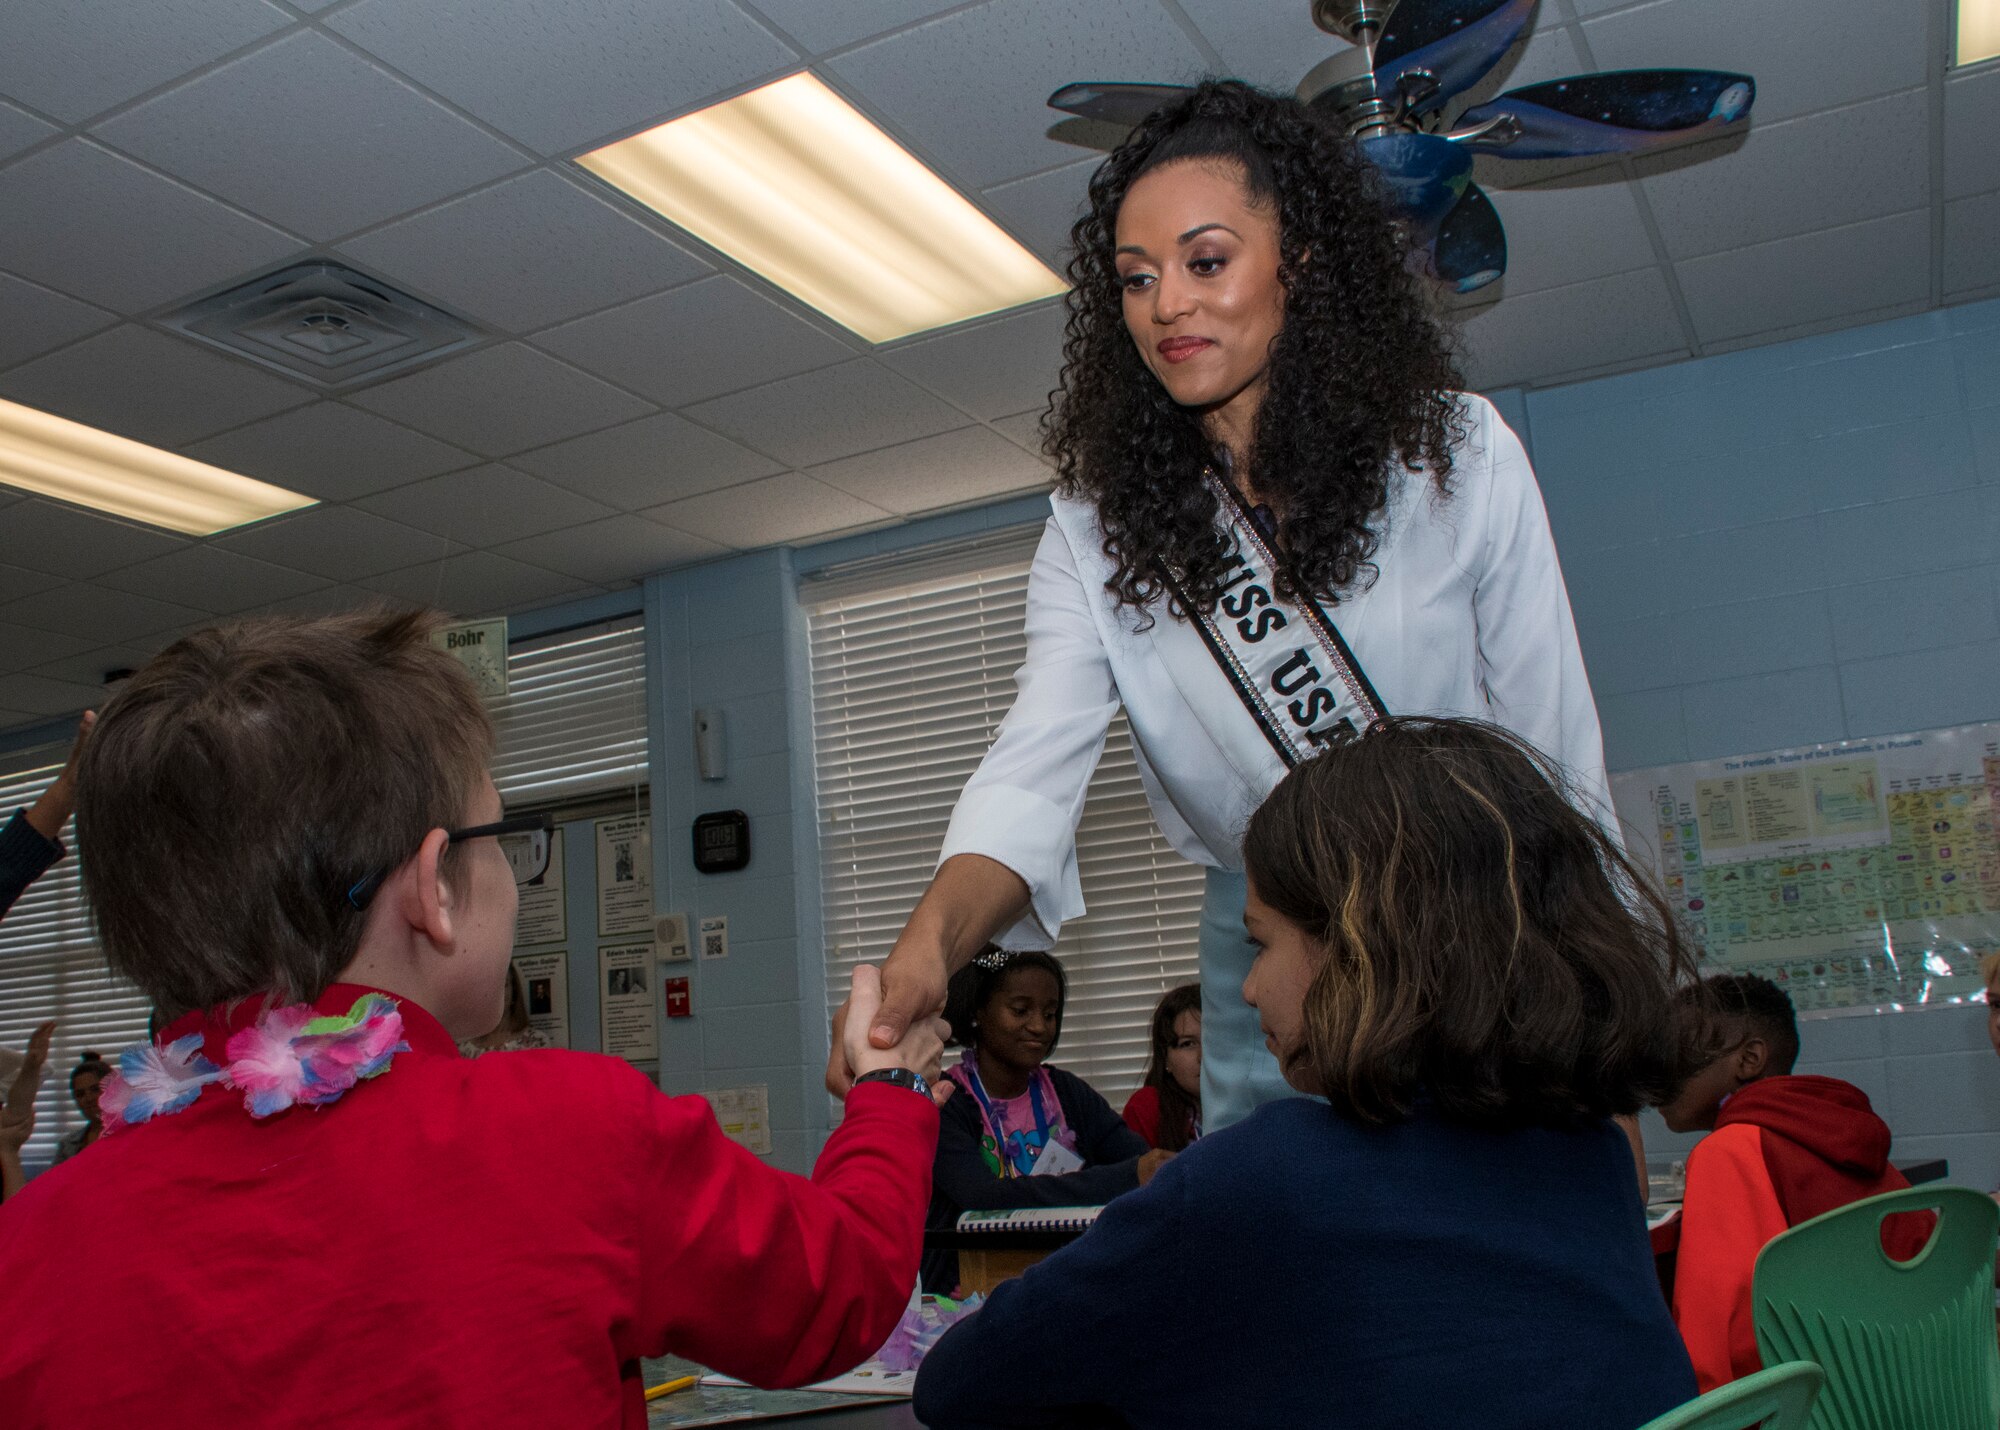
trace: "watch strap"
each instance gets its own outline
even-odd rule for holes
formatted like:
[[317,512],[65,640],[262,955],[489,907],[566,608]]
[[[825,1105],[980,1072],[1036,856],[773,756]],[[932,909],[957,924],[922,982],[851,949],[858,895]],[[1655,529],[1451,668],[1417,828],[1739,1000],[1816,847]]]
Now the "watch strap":
[[929,1082],[914,1070],[900,1067],[874,1070],[863,1074],[855,1079],[856,1087],[864,1083],[879,1082],[906,1088],[929,1098],[931,1090]]

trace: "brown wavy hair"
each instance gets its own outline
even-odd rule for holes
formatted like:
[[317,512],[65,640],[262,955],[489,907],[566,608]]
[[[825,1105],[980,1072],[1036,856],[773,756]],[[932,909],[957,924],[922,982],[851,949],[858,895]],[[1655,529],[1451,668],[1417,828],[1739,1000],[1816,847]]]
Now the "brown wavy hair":
[[1335,1109],[1369,1124],[1399,1120],[1425,1098],[1447,1115],[1488,1125],[1556,1125],[1635,1111],[1672,1093],[1677,1067],[1674,991],[1692,981],[1693,966],[1663,899],[1576,801],[1557,767],[1521,739],[1484,721],[1413,717],[1388,719],[1292,770],[1251,818],[1245,842],[1245,865],[1258,898],[1324,948],[1326,957],[1306,993],[1304,1058]]
[[1125,324],[1115,253],[1117,215],[1133,183],[1153,169],[1190,158],[1226,162],[1240,168],[1254,203],[1276,214],[1286,300],[1250,453],[1255,484],[1273,505],[1289,567],[1278,575],[1281,594],[1295,600],[1299,584],[1326,601],[1371,574],[1394,469],[1419,463],[1443,494],[1465,423],[1455,391],[1463,383],[1431,295],[1405,264],[1406,245],[1374,171],[1351,141],[1316,119],[1302,103],[1233,81],[1209,81],[1148,117],[1099,168],[1089,183],[1090,211],[1073,226],[1063,373],[1044,426],[1063,493],[1089,500],[1098,509],[1106,554],[1118,564],[1106,587],[1120,605],[1142,605],[1160,593],[1162,566],[1177,570],[1192,601],[1208,610],[1218,598],[1227,546],[1217,527],[1217,501],[1199,475],[1214,453],[1198,412],[1177,405],[1142,361]]

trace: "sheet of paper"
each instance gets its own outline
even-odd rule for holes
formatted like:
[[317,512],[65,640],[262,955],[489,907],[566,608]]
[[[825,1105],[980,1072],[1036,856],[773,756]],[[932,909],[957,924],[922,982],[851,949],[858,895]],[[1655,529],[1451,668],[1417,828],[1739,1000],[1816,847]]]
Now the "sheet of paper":
[[650,821],[648,816],[623,816],[596,821],[597,854],[598,936],[651,935],[653,923],[651,878]]
[[566,949],[516,955],[513,963],[521,975],[525,989],[531,1036],[538,1047],[565,1048],[572,1047],[568,1002],[568,955]]
[[768,1114],[768,1084],[758,1084],[741,1087],[706,1091],[704,1095],[713,1107],[718,1122],[727,1137],[760,1156],[769,1156],[772,1150]]
[[651,940],[640,944],[601,945],[598,949],[601,1041],[603,1052],[635,1062],[656,1061],[659,1056],[658,1023],[652,985],[654,976]]
[[723,959],[728,957],[728,928],[726,916],[712,916],[702,918],[699,923],[701,955],[703,960]]
[[544,873],[520,888],[515,938],[517,948],[566,942],[567,934],[564,864],[564,831],[557,829],[550,835],[549,862]]

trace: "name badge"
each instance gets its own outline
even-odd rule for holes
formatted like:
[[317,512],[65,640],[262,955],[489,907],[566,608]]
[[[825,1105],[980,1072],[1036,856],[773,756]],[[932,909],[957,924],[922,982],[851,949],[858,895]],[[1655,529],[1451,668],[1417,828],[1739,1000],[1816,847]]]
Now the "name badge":
[[1031,1175],[1062,1175],[1083,1170],[1086,1165],[1082,1157],[1051,1137],[1042,1150],[1031,1170]]

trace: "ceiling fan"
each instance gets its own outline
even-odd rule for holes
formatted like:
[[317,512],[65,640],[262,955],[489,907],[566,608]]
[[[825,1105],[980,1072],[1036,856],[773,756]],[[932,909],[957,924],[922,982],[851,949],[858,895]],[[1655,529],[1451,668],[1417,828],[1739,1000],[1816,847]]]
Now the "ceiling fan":
[[[1523,32],[1539,0],[1311,0],[1314,23],[1354,46],[1315,66],[1298,86],[1298,95],[1320,116],[1354,139],[1365,157],[1380,170],[1409,227],[1415,264],[1460,294],[1498,280],[1506,268],[1506,238],[1495,208],[1471,177],[1475,154],[1523,160],[1644,153],[1721,132],[1745,119],[1755,98],[1755,81],[1748,75],[1708,70],[1631,70],[1574,76],[1511,90],[1452,114],[1455,100],[1485,76]],[[1129,128],[1187,90],[1187,86],[1134,83],[1073,83],[1050,95],[1049,106],[1078,116]]]

